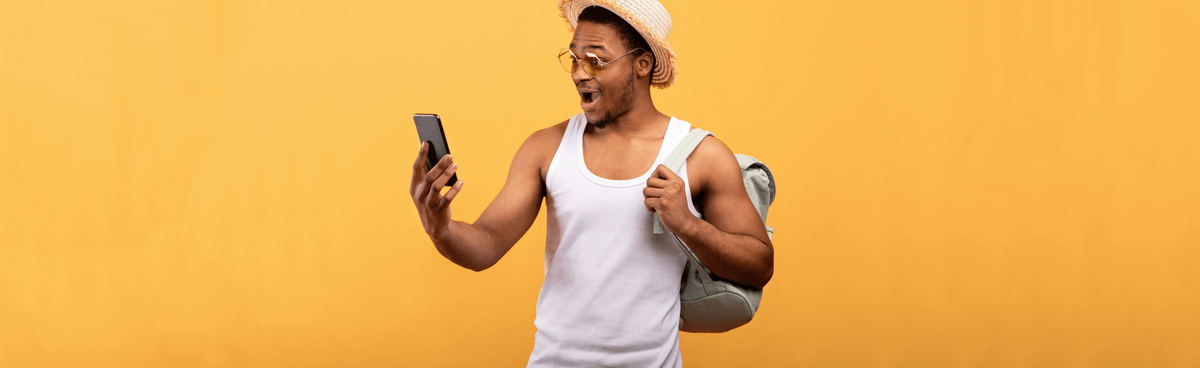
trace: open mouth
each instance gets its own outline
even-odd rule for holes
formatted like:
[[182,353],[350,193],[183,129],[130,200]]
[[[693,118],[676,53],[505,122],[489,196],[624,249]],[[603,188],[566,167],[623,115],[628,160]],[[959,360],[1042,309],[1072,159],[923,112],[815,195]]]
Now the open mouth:
[[581,100],[581,108],[585,110],[589,110],[594,107],[600,96],[600,92],[580,92]]

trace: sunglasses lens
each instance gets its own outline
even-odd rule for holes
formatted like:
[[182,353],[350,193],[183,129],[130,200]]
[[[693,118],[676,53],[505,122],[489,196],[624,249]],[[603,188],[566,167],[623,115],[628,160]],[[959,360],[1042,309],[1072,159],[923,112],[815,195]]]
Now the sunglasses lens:
[[587,73],[591,76],[598,76],[601,71],[599,64],[600,60],[594,57],[586,56],[582,60],[582,65]]
[[597,76],[601,71],[600,61],[597,57],[586,56],[581,60],[577,60],[568,50],[564,50],[558,56],[560,63],[565,70],[570,73],[574,73],[579,68],[581,63],[586,73],[587,73],[591,76]]
[[560,63],[565,70],[570,73],[573,73],[576,67],[575,59],[569,52],[565,51],[560,53],[558,58],[559,58]]

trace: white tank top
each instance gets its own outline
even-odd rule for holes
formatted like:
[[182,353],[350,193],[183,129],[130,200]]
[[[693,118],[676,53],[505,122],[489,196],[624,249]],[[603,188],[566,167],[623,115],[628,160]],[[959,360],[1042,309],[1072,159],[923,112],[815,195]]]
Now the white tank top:
[[[654,170],[688,133],[691,124],[672,117],[657,157],[645,174],[630,180],[612,180],[598,177],[586,167],[583,157],[582,140],[587,121],[581,113],[570,120],[564,136],[548,170],[546,179],[548,219],[545,258],[545,278],[537,303],[535,344],[528,367],[681,367],[682,361],[679,346],[679,291],[685,256],[670,234],[652,234],[652,213],[645,208],[642,190]],[[689,194],[687,207],[699,218]],[[687,186],[686,163],[679,174]]]

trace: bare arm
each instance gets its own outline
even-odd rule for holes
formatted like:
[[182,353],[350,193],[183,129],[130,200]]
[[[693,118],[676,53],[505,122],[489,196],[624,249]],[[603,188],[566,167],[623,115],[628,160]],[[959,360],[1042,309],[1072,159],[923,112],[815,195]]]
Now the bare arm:
[[686,242],[699,259],[715,274],[725,279],[760,288],[766,285],[773,275],[773,246],[763,225],[762,220],[749,198],[742,181],[740,168],[731,150],[715,137],[707,137],[688,159],[689,179],[701,190],[697,204],[705,219],[695,218],[687,209],[683,180],[664,166],[660,166],[651,178],[645,191],[648,209],[658,213],[665,227]]
[[461,189],[463,185],[461,180],[444,195],[439,194],[444,185],[458,169],[451,156],[445,157],[431,169],[425,171],[425,147],[415,161],[412,184],[410,190],[426,232],[439,252],[452,262],[472,270],[481,271],[494,265],[527,231],[537,216],[545,193],[542,167],[548,164],[562,136],[562,130],[556,130],[557,126],[534,133],[526,140],[516,154],[511,165],[505,185],[497,196],[473,224],[451,220],[449,204]]

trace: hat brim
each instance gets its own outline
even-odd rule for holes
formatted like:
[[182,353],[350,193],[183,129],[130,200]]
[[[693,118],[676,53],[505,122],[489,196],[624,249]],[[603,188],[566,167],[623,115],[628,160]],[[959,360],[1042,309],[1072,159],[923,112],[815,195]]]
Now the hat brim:
[[[649,44],[656,59],[655,68],[652,74],[651,85],[660,89],[668,87],[674,84],[677,74],[676,55],[666,39],[666,35],[660,36],[651,31],[650,27],[639,18],[633,16],[634,11],[623,6],[612,0],[560,0],[558,7],[561,15],[568,23],[569,31],[574,32],[578,24],[578,17],[583,10],[590,6],[599,6],[609,10],[621,17],[636,29]],[[653,19],[650,21],[665,22],[669,31],[670,21],[669,17],[665,19]],[[662,14],[666,14],[664,8]]]

